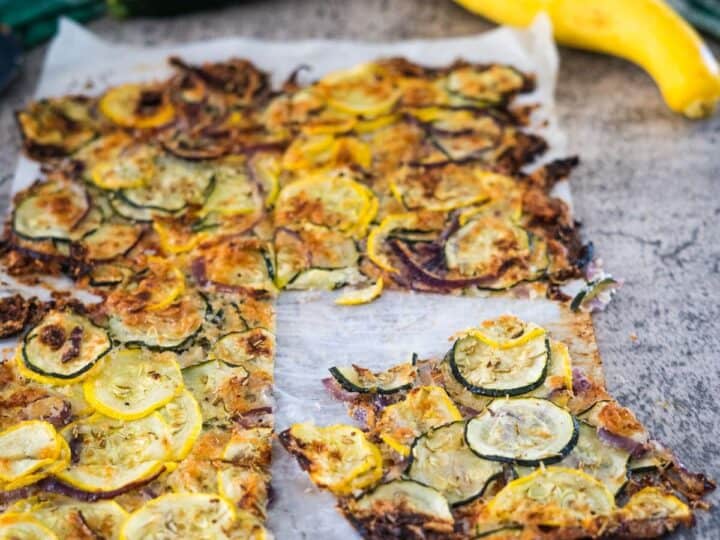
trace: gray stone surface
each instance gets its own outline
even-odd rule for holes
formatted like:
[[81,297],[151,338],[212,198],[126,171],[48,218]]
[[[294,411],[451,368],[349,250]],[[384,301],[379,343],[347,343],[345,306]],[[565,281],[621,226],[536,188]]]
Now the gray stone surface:
[[[660,440],[674,448],[690,467],[720,479],[720,426],[717,413],[720,401],[720,116],[704,122],[689,122],[667,111],[652,81],[640,70],[621,60],[563,49],[557,99],[562,125],[569,135],[571,150],[581,156],[582,165],[572,177],[577,218],[583,221],[586,238],[593,239],[609,270],[625,279],[625,286],[609,310],[595,317],[598,337],[605,364],[609,388],[624,404],[629,405]],[[489,24],[466,13],[448,0],[308,0],[256,1],[220,10],[164,20],[97,21],[89,27],[109,40],[140,44],[155,44],[233,35],[279,39],[322,37],[380,40],[472,34],[489,28]],[[11,113],[31,97],[45,50],[41,48],[28,53],[23,73],[3,99],[0,114],[0,178],[11,176],[20,144]],[[676,533],[675,539],[720,539],[720,511],[699,514],[699,524],[693,531]]]

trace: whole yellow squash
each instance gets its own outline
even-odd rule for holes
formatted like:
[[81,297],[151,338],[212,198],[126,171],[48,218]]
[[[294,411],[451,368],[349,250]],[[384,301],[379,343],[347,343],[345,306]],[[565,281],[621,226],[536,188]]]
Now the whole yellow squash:
[[552,20],[555,38],[561,43],[573,47],[606,53],[624,58],[644,68],[657,83],[665,101],[671,109],[693,119],[711,115],[720,97],[720,71],[715,58],[692,27],[688,24],[662,0],[455,0],[469,10],[501,24],[528,26],[539,12],[546,12]]

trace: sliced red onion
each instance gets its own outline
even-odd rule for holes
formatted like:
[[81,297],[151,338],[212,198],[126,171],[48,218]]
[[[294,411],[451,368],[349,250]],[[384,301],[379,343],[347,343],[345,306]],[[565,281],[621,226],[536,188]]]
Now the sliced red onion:
[[572,368],[572,386],[574,394],[579,395],[583,394],[593,389],[594,385],[584,374],[581,370],[577,368]]
[[598,436],[601,440],[609,445],[625,450],[630,453],[634,457],[639,457],[647,451],[647,445],[631,438],[622,436],[612,433],[604,428],[600,427],[597,430]]
[[354,402],[357,398],[357,394],[346,390],[332,377],[323,378],[321,382],[333,399],[343,402]]
[[156,479],[164,472],[164,468],[148,479],[137,482],[131,483],[115,490],[100,492],[90,492],[66,484],[55,478],[48,478],[38,483],[37,486],[44,491],[63,495],[87,502],[94,502],[100,500],[111,499],[132,490],[148,484]]

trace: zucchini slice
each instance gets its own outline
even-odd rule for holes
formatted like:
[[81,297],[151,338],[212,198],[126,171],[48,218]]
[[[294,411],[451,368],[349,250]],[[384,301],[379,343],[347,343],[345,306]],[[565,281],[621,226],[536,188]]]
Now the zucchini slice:
[[351,502],[351,509],[358,511],[388,513],[411,513],[442,522],[452,524],[454,520],[448,502],[439,491],[433,488],[412,480],[396,480],[382,484],[357,500]]
[[356,365],[329,368],[330,373],[345,390],[350,392],[367,393],[390,394],[411,389],[417,375],[417,368],[411,364],[407,363],[395,366],[383,372],[374,373],[370,370]]
[[227,538],[237,518],[235,507],[221,496],[202,493],[171,493],[151,500],[132,513],[122,526],[120,536],[121,540],[138,540],[150,538],[196,538],[200,539]]
[[53,463],[61,457],[61,442],[53,426],[48,422],[37,420],[23,421],[1,432],[0,433],[0,485],[4,483],[14,483]]
[[403,400],[384,408],[376,427],[381,439],[394,450],[402,455],[406,456],[410,454],[410,446],[415,438],[435,427],[463,419],[462,415],[447,394],[444,389],[438,386],[431,385],[412,388]]
[[464,438],[465,422],[459,421],[433,429],[417,438],[413,444],[410,455],[410,461],[405,475],[410,479],[433,488],[442,493],[450,504],[454,506],[467,503],[482,495],[489,483],[503,472],[501,463],[480,458],[468,448]]
[[189,391],[185,390],[158,411],[168,427],[172,444],[172,451],[170,459],[177,461],[184,459],[190,452],[201,431],[203,418],[198,402]]
[[337,495],[350,495],[379,481],[382,475],[382,458],[379,448],[367,439],[366,435],[358,428],[346,425],[333,425],[325,427],[318,427],[310,423],[298,423],[280,434],[280,439],[284,447],[297,458],[312,480],[319,487],[327,489]]
[[254,238],[242,237],[222,237],[211,243],[201,245],[198,250],[200,258],[196,259],[195,265],[203,270],[196,272],[196,279],[203,285],[208,284],[223,290],[243,289],[263,291],[275,291],[274,280],[274,269],[268,247],[265,243]]
[[175,356],[172,352],[155,353],[145,349],[122,349],[111,353],[104,362],[102,368],[95,378],[84,382],[84,392],[86,400],[99,412],[112,418],[131,420],[139,419],[168,403],[183,390],[183,378]]
[[146,143],[131,143],[117,147],[117,151],[103,160],[96,162],[89,171],[90,178],[95,185],[106,190],[115,190],[140,187],[150,181],[156,172],[155,163],[158,153],[155,147]]
[[124,288],[115,290],[108,299],[108,304],[117,312],[129,313],[160,311],[164,310],[177,301],[185,291],[185,277],[182,271],[170,261],[159,257],[148,257],[146,267],[135,275],[135,279],[128,283]]
[[489,346],[500,349],[507,349],[517,347],[525,344],[539,336],[545,335],[546,331],[534,323],[528,323],[512,315],[503,315],[494,319],[483,321],[479,327],[472,329],[468,332],[476,338]]
[[480,213],[447,239],[444,250],[447,267],[452,270],[456,270],[466,276],[499,274],[509,261],[526,259],[529,255],[529,237],[526,231],[512,222],[509,217],[492,213]]
[[365,230],[376,214],[378,202],[372,191],[346,174],[345,173],[317,173],[295,181],[284,187],[279,194],[275,206],[275,223],[280,226],[305,223],[310,223],[323,226],[352,235],[363,235]]
[[213,212],[222,215],[250,214],[261,210],[263,206],[263,201],[257,184],[251,181],[245,173],[236,167],[221,166],[214,169],[214,180],[212,189],[200,212],[203,216]]
[[127,345],[138,345],[157,350],[181,348],[190,342],[202,326],[205,305],[201,297],[196,294],[187,294],[180,297],[178,301],[163,310],[157,311],[120,311],[113,313],[108,322],[110,332],[116,340]]
[[454,377],[470,391],[476,394],[490,397],[513,396],[524,394],[537,388],[544,383],[550,361],[550,345],[543,332],[531,339],[514,347],[493,347],[477,337],[477,334],[470,333],[456,341],[448,356],[448,361]]
[[615,509],[614,497],[600,481],[578,470],[554,466],[541,468],[530,474],[510,482],[488,503],[487,510],[497,519],[512,522],[529,522],[539,525],[560,527],[577,525],[596,516],[609,516]]
[[155,215],[169,216],[173,214],[155,209],[136,207],[127,203],[120,195],[115,195],[109,198],[109,204],[115,214],[120,217],[138,223],[152,223]]
[[22,111],[17,114],[17,120],[23,136],[24,145],[30,155],[39,158],[45,158],[57,155],[61,156],[70,154],[93,139],[96,134],[97,122],[93,116],[94,99],[79,95],[71,95],[55,98],[45,98],[32,102]]
[[10,540],[59,540],[54,532],[49,529],[39,521],[33,517],[27,514],[15,513],[6,513],[0,516],[0,538]]
[[609,301],[619,284],[612,276],[605,276],[589,282],[577,293],[570,303],[570,307],[572,311],[577,311],[587,307],[591,301],[599,297],[601,298],[606,297],[605,302]]
[[131,128],[154,128],[162,126],[170,122],[175,116],[175,111],[166,93],[161,87],[149,84],[124,84],[113,87],[102,96],[98,104],[98,108],[106,117],[119,126]]
[[119,264],[110,263],[94,265],[91,271],[89,278],[90,285],[94,287],[110,287],[119,285],[125,282],[133,276],[133,271],[128,267]]
[[64,384],[78,381],[89,375],[90,371],[111,348],[110,338],[105,330],[95,325],[85,317],[70,311],[51,311],[34,327],[30,330],[23,340],[21,353],[19,357],[22,374],[32,379],[51,384]]
[[24,193],[16,206],[12,216],[12,224],[13,232],[23,238],[30,240],[49,240],[68,241],[74,238],[76,229],[89,212],[91,207],[90,200],[82,185],[68,181],[52,180],[41,184],[37,184]]
[[214,179],[213,169],[201,162],[193,162],[168,156],[162,156],[156,160],[157,169],[155,174],[147,184],[141,187],[124,189],[119,192],[121,198],[131,206],[171,213],[183,211],[189,204],[196,205],[202,204],[205,200],[208,192],[212,187]]
[[172,448],[172,444],[168,427],[156,412],[138,420],[117,420],[97,414],[70,424],[63,429],[60,434],[73,449],[73,459],[68,468],[55,474],[58,479],[76,488],[92,493],[112,492],[150,480],[163,470],[165,461],[169,458]]
[[218,360],[232,366],[242,366],[250,373],[257,371],[262,371],[272,376],[273,361],[275,348],[275,336],[270,332],[262,328],[254,328],[243,332],[234,332],[224,335],[216,342],[208,356],[209,360]]
[[136,225],[125,223],[105,223],[82,238],[80,243],[86,250],[85,256],[89,259],[95,261],[107,261],[119,256],[124,255],[132,249],[137,243],[142,235],[143,229]]
[[355,285],[364,282],[366,278],[357,267],[349,267],[347,268],[327,270],[323,269],[312,268],[299,273],[285,285],[285,290],[324,290],[331,291],[349,285]]
[[627,468],[630,455],[628,451],[606,444],[598,436],[595,428],[583,422],[579,422],[579,437],[576,445],[573,449],[558,465],[578,469],[594,477],[602,482],[613,495],[617,494],[627,481]]
[[129,515],[116,501],[83,502],[56,498],[52,498],[32,506],[32,515],[43,523],[59,537],[64,539],[77,538],[86,538],[88,529],[94,533],[97,537],[109,540],[118,540],[121,525]]
[[467,423],[465,436],[469,447],[479,456],[491,460],[531,466],[558,462],[575,447],[578,437],[577,422],[571,414],[550,401],[536,398],[515,398],[513,399],[497,399],[488,405],[486,409]]

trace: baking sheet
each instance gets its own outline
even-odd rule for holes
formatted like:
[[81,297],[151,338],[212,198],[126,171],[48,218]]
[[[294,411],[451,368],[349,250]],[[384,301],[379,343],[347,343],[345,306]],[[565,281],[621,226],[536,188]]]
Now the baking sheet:
[[[422,357],[442,356],[449,346],[448,338],[457,331],[503,313],[512,313],[550,328],[558,339],[569,340],[575,362],[593,368],[599,365],[589,316],[575,317],[555,303],[542,299],[527,300],[503,297],[475,298],[389,292],[373,304],[348,308],[332,304],[333,293],[310,292],[300,293],[283,292],[277,301],[276,424],[279,431],[298,421],[313,420],[321,424],[349,422],[344,405],[332,401],[320,385],[330,366],[352,362],[379,369],[408,359],[414,351]],[[541,105],[533,116],[534,130],[546,138],[551,148],[542,161],[565,156],[565,140],[554,115],[554,93],[558,59],[548,18],[542,16],[526,31],[502,28],[477,36],[435,40],[419,40],[390,43],[365,43],[319,40],[292,42],[271,42],[237,38],[190,43],[176,46],[143,48],[107,43],[69,20],[63,20],[47,55],[35,97],[74,93],[99,93],[109,85],[130,81],[159,79],[171,74],[165,60],[171,55],[179,55],[191,62],[222,60],[232,56],[246,57],[273,74],[273,82],[278,85],[300,64],[310,65],[309,79],[379,57],[402,56],[427,65],[445,65],[460,57],[476,62],[505,62],[537,75],[537,90],[521,99]],[[275,447],[273,469],[274,499],[268,521],[277,539],[306,538],[345,539],[358,536],[334,508],[334,497],[315,489],[296,463],[281,449]],[[21,157],[14,179],[13,193],[29,185],[38,175],[38,165]],[[559,183],[556,194],[571,203],[567,182]]]

